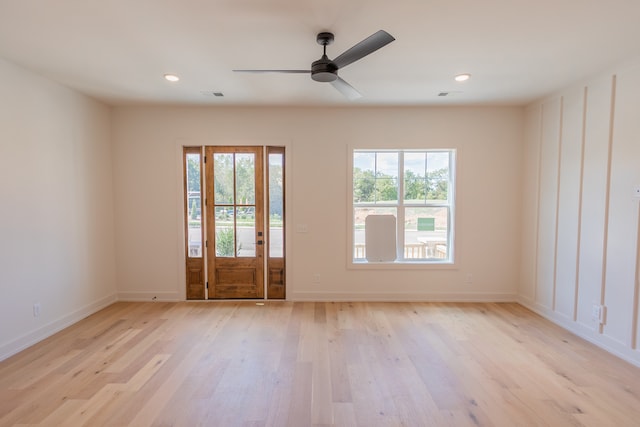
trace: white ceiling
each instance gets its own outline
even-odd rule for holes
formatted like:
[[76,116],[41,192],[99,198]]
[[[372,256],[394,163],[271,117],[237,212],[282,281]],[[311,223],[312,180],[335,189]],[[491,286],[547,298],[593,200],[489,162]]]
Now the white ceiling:
[[[0,56],[112,105],[149,104],[206,105],[520,105],[640,55],[640,0],[625,0],[233,0],[0,0]],[[396,37],[396,41],[339,71],[341,76],[364,95],[358,101],[347,101],[330,84],[314,82],[305,74],[238,74],[231,70],[249,68],[282,68],[309,69],[311,62],[321,57],[322,49],[315,40],[318,31],[333,31],[337,40],[327,48],[331,59],[381,28]],[[464,72],[473,74],[471,81],[456,84],[452,76]],[[162,79],[165,72],[179,75],[182,81],[171,84]],[[224,92],[222,99],[201,93]],[[438,97],[438,92],[453,92],[450,97]]]

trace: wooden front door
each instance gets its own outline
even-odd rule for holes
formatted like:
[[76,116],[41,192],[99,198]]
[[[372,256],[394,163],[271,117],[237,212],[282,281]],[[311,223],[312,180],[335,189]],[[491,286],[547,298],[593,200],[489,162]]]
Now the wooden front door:
[[205,174],[206,178],[207,261],[208,299],[264,298],[264,196],[263,173],[263,147],[244,147],[212,146],[206,148]]

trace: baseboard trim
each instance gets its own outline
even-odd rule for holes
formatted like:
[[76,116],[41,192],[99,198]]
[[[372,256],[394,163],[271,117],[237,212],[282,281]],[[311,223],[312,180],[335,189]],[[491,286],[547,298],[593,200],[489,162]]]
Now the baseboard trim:
[[118,300],[117,296],[113,294],[85,306],[45,325],[0,347],[0,362],[51,336],[114,303]]
[[364,293],[342,292],[294,292],[288,296],[287,300],[294,301],[334,301],[373,302],[517,302],[517,295],[508,293]]
[[541,305],[531,299],[520,296],[517,302],[527,308],[568,331],[621,359],[635,366],[640,367],[640,351],[633,349],[618,341],[598,332],[598,330],[591,328],[570,318],[555,312],[548,307]]
[[117,296],[119,301],[134,302],[143,302],[156,301],[173,302],[182,301],[186,300],[176,292],[120,292]]

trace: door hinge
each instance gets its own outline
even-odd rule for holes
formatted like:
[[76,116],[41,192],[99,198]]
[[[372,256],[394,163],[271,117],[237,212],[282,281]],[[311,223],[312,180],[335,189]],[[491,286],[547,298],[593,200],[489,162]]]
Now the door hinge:
[[209,284],[207,280],[206,285],[206,289],[210,288],[209,287]]
[[208,157],[204,156],[204,163],[206,163],[207,158]]
[[206,240],[205,243],[205,247],[208,248],[208,240]]

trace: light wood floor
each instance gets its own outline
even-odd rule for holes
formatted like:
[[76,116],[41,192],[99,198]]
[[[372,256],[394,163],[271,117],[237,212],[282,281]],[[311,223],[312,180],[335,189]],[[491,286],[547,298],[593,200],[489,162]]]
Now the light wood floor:
[[311,303],[267,302],[263,307],[251,302],[216,303],[117,303],[0,364],[0,426],[32,425],[61,426],[297,426],[640,426],[640,370],[573,336],[517,304],[362,303]]

